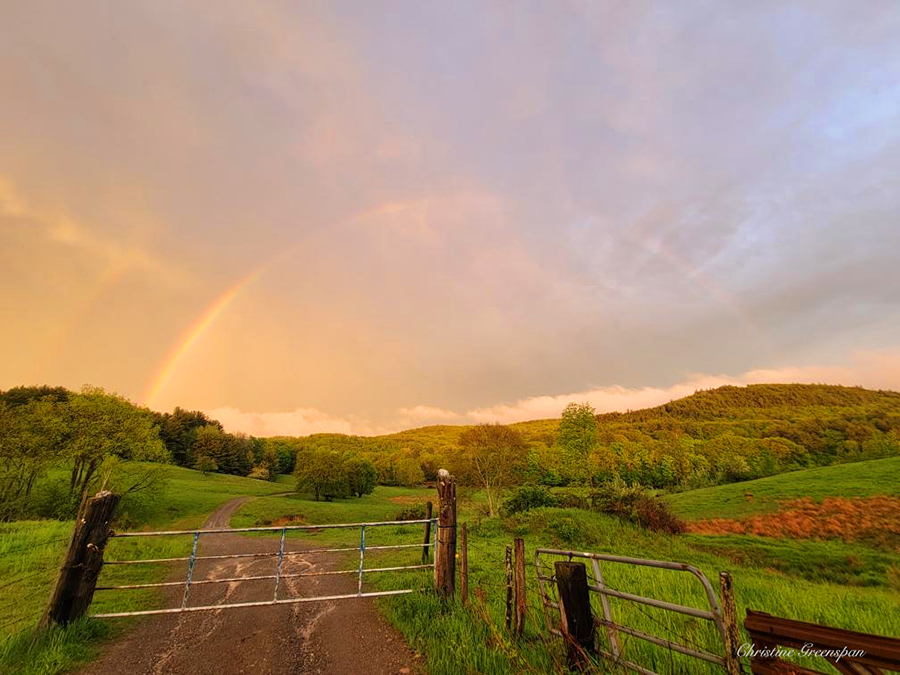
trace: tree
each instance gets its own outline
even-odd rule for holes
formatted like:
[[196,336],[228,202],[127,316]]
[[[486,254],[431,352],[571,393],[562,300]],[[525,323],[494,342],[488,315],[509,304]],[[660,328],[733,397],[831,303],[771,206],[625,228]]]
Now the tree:
[[295,474],[297,481],[297,491],[311,490],[314,494],[317,501],[323,496],[327,502],[336,497],[340,497],[346,495],[348,491],[347,476],[344,466],[344,461],[339,453],[328,450],[313,450],[304,452],[303,456],[298,458]]
[[361,458],[355,457],[348,460],[344,463],[344,468],[346,473],[348,485],[350,493],[360,497],[373,492],[376,485],[377,473],[375,466],[371,461]]
[[64,436],[58,406],[53,400],[31,399],[14,407],[0,401],[0,520],[16,517],[21,510],[24,500],[30,496],[35,483],[60,456],[62,440]]
[[525,463],[526,445],[520,433],[512,428],[498,424],[480,424],[465,431],[460,437],[459,441],[462,458],[472,472],[486,491],[490,516],[494,516],[505,487],[512,483],[516,470]]
[[170,453],[175,463],[181,466],[188,466],[193,465],[195,460],[191,456],[191,449],[196,438],[197,430],[205,426],[212,426],[222,430],[221,424],[217,421],[210,418],[201,411],[188,411],[176,406],[172,413],[156,414],[157,423],[160,429],[160,436]]
[[124,398],[104,392],[101,388],[85,386],[80,393],[71,397],[67,405],[62,407],[66,436],[63,442],[64,453],[72,463],[70,478],[70,491],[81,493],[100,473],[106,459],[115,458],[138,461],[165,462],[170,460],[170,456],[160,438],[152,416],[145,411],[137,408]]
[[214,472],[218,470],[218,465],[215,460],[215,459],[207,455],[199,455],[194,464],[194,469],[202,472],[203,475],[207,475],[211,472]]
[[583,481],[587,478],[592,480],[593,472],[589,462],[591,455],[598,443],[598,428],[594,408],[588,403],[579,404],[571,403],[564,408],[559,426],[556,441],[565,457],[564,465],[568,470],[569,477],[577,481]]

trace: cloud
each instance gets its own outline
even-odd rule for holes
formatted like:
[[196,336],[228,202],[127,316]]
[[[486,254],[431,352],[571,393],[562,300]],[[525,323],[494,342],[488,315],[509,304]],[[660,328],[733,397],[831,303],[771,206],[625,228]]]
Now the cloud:
[[161,283],[171,287],[183,286],[186,282],[186,275],[161,259],[148,253],[144,248],[133,243],[126,243],[114,238],[95,234],[90,227],[78,221],[61,209],[36,206],[25,199],[8,178],[0,175],[0,224],[7,218],[26,223],[33,232],[39,232],[47,243],[69,248],[67,255],[76,252],[86,256],[91,263],[99,262],[105,265],[107,272],[121,272],[136,270],[149,276],[154,283]]
[[637,387],[607,386],[571,393],[530,397],[506,404],[501,404],[459,412],[437,407],[422,405],[400,408],[386,424],[376,425],[365,419],[336,417],[315,409],[303,408],[288,412],[248,413],[226,407],[208,411],[211,416],[221,421],[227,430],[244,432],[259,436],[280,435],[302,435],[327,432],[363,435],[390,433],[412,427],[436,424],[512,423],[529,420],[558,417],[568,403],[589,403],[599,412],[626,411],[656,406],[701,390],[727,385],[737,386],[766,383],[816,383],[900,390],[900,347],[888,349],[857,352],[846,365],[813,365],[753,370],[734,376],[724,375],[694,374],[682,382],[666,387]]
[[246,412],[230,407],[222,407],[206,411],[209,416],[220,421],[227,431],[242,432],[261,437],[272,436],[298,436],[324,432],[350,434],[356,432],[351,421],[329,415],[321,411],[310,408],[298,408],[292,411],[258,413]]
[[412,419],[444,420],[455,420],[460,417],[459,413],[441,408],[420,405],[410,408],[402,408],[398,409],[398,413],[402,416]]

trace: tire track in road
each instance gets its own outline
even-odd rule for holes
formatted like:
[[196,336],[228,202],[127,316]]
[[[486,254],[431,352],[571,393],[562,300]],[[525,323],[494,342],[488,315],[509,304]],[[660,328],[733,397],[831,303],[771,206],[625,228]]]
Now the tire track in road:
[[[147,617],[120,639],[102,648],[99,658],[78,671],[82,675],[118,675],[122,673],[156,675],[226,675],[231,673],[344,675],[350,673],[396,674],[425,671],[398,631],[388,625],[370,599],[349,599],[273,606],[217,610]],[[189,606],[271,600],[273,592],[272,580],[192,586]],[[274,558],[236,559],[196,562],[194,579],[224,578],[273,574]],[[356,579],[342,574],[317,577],[283,579],[281,598],[348,593],[356,591]],[[276,552],[279,539],[220,534],[200,538],[200,555]],[[314,560],[291,556],[292,571],[326,571],[339,568],[342,560],[333,554],[317,554]],[[204,528],[228,528],[231,517],[250,497],[240,497],[223,504],[205,521]],[[166,594],[166,606],[179,606],[184,589],[173,586]],[[297,540],[287,539],[285,551],[302,551],[305,545]],[[182,580],[184,571],[180,568],[171,580]]]

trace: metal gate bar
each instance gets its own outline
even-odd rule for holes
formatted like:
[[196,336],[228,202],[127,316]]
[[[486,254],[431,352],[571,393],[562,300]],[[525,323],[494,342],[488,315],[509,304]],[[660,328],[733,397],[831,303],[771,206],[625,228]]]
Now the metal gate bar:
[[321,596],[253,602],[223,604],[219,605],[188,607],[113,613],[92,614],[90,618],[118,618],[147,615],[176,614],[199,611],[279,605],[283,605],[310,602],[357,598],[393,596],[414,593],[415,589],[404,589],[400,590],[345,594],[341,595]]
[[[193,535],[192,550],[189,557],[111,561],[104,563],[119,565],[188,562],[187,576],[183,583],[184,591],[180,608],[94,614],[93,618],[107,618],[176,613],[239,607],[249,607],[350,598],[373,597],[411,593],[414,589],[363,593],[363,578],[366,573],[415,570],[433,567],[436,562],[428,564],[397,566],[365,569],[365,550],[380,550],[435,547],[435,541],[411,544],[366,546],[366,527],[404,526],[437,523],[437,518],[365,523],[239,528],[214,528],[202,530],[112,533],[112,537],[182,536]],[[260,580],[274,580],[273,600],[267,601],[224,604],[193,607],[187,607],[191,585],[229,583]],[[278,552],[197,556],[200,534],[233,534],[243,532],[280,532]],[[334,575],[357,574],[357,593],[341,595],[278,599],[281,579]],[[277,558],[275,574],[219,579],[192,580],[196,562],[202,560],[219,560],[237,558]],[[360,528],[360,546],[290,551],[284,551],[287,530],[351,529]],[[359,549],[359,563],[357,569],[283,574],[283,568],[285,557],[323,553],[355,551]],[[98,586],[95,590],[104,591],[181,586],[183,582],[161,582],[157,583]],[[439,528],[434,527],[435,537]]]
[[[559,608],[559,604],[548,599],[545,583],[554,581],[554,577],[541,574],[540,558],[541,554],[569,558],[585,558],[591,561],[595,583],[588,585],[589,590],[600,593],[603,618],[595,617],[594,624],[606,627],[612,651],[598,650],[601,655],[620,665],[644,675],[657,675],[653,672],[623,658],[618,639],[619,632],[632,636],[685,655],[694,657],[726,668],[726,658],[699,650],[614,622],[607,598],[614,597],[706,620],[714,623],[727,650],[727,642],[721,608],[709,581],[699,569],[685,563],[662,561],[556,549],[538,548],[535,552],[534,562],[549,633],[561,635],[560,631],[552,628],[547,608]],[[703,587],[711,610],[704,610],[615,590],[606,586],[598,565],[601,561],[688,572],[697,578]]]

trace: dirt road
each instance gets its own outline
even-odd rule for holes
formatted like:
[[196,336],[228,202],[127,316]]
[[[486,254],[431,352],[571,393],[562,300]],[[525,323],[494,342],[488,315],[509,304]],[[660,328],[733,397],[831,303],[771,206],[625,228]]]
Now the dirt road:
[[[99,658],[80,671],[82,675],[160,674],[212,674],[251,673],[255,675],[299,673],[338,675],[361,673],[381,674],[416,673],[424,670],[400,634],[386,623],[369,598],[281,605],[150,617],[118,641],[105,647]],[[192,587],[190,605],[200,605],[267,600],[272,598],[273,580],[212,584]],[[280,597],[327,595],[356,592],[356,579],[351,575],[327,576],[284,580]],[[230,578],[274,573],[274,558],[197,562],[193,578]],[[277,551],[277,540],[216,534],[200,540],[200,555]],[[300,557],[286,558],[285,572],[322,571],[339,568],[340,559],[317,554],[306,560]],[[208,518],[204,527],[227,527],[232,514],[249,498],[238,498],[223,505]],[[301,543],[288,539],[285,550],[303,550]],[[169,606],[178,605],[182,590],[173,591]]]

